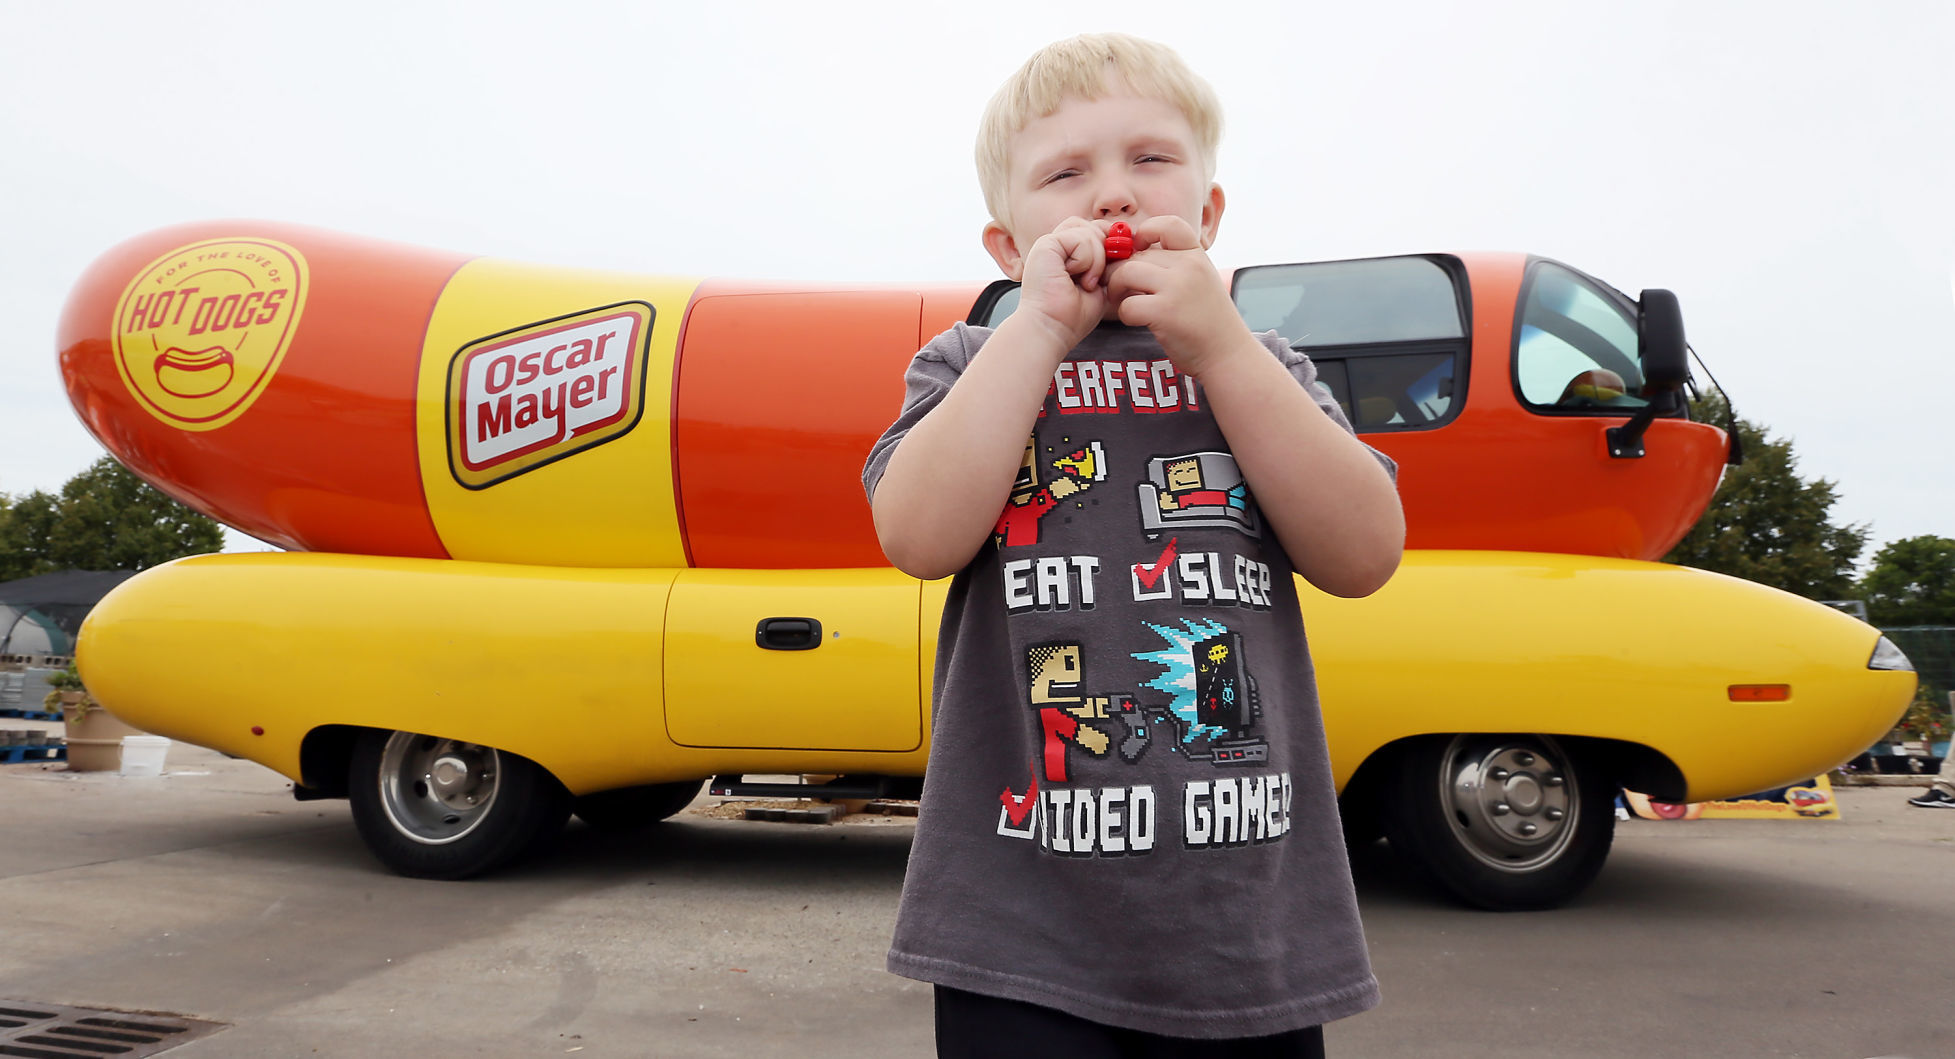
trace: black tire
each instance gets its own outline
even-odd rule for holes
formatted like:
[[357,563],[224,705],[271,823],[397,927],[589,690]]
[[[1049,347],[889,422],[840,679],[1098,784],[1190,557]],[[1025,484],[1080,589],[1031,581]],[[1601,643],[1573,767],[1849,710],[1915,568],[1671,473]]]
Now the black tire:
[[1380,812],[1375,804],[1362,804],[1340,801],[1339,808],[1342,837],[1348,853],[1370,846],[1385,836]]
[[1494,911],[1534,910],[1559,906],[1580,893],[1598,874],[1612,844],[1615,821],[1613,783],[1601,768],[1573,754],[1551,737],[1533,734],[1436,736],[1409,745],[1387,789],[1384,829],[1394,849],[1429,874],[1440,887],[1466,904]]
[[1385,794],[1380,789],[1378,768],[1367,762],[1345,787],[1337,802],[1343,840],[1348,854],[1367,847],[1385,837],[1382,801]]
[[370,851],[389,869],[409,877],[454,880],[480,875],[542,848],[559,832],[568,815],[571,797],[554,777],[531,760],[489,747],[412,733],[370,730],[357,739],[351,759],[348,793],[357,830]]
[[615,833],[626,833],[643,829],[677,814],[693,801],[705,782],[703,779],[648,785],[598,792],[576,797],[573,808],[575,815],[596,830]]

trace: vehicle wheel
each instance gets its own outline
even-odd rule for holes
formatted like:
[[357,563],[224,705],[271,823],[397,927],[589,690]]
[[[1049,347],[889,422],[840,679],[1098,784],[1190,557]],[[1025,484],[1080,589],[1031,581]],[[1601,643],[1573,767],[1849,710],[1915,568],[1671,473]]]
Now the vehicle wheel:
[[628,832],[644,828],[675,815],[692,802],[706,781],[700,779],[603,791],[576,797],[573,809],[576,816],[595,829],[608,832]]
[[356,743],[351,761],[348,792],[356,826],[365,844],[384,865],[403,876],[458,880],[487,872],[540,847],[558,832],[568,815],[571,800],[561,784],[543,768],[525,758],[486,746],[406,732],[368,731]]
[[1498,911],[1550,908],[1571,899],[1591,882],[1607,857],[1614,831],[1614,788],[1601,769],[1572,755],[1558,741],[1544,735],[1465,735],[1420,741],[1407,748],[1391,788],[1385,815],[1386,835],[1397,850],[1428,871],[1443,888],[1470,905]]

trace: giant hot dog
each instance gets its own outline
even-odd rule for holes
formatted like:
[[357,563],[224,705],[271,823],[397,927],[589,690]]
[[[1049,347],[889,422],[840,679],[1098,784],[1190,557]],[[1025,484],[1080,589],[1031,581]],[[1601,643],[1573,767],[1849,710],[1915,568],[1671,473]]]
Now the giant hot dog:
[[[856,480],[863,453],[900,404],[902,366],[922,339],[966,313],[977,291],[779,289],[540,267],[409,247],[286,225],[245,222],[192,225],[145,234],[106,253],[80,280],[64,313],[59,339],[64,377],[85,426],[138,474],[193,507],[264,540],[294,549],[585,566],[874,566],[882,563]],[[681,376],[681,332],[703,348]]]

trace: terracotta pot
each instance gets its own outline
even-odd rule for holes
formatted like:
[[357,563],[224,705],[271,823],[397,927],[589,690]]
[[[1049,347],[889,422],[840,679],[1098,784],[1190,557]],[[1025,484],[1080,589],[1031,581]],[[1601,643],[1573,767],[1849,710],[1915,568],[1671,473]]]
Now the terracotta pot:
[[143,734],[138,730],[116,718],[105,709],[97,707],[86,710],[64,709],[63,714],[68,750],[68,766],[70,771],[118,771],[121,767],[122,740],[125,736]]
[[60,690],[58,694],[60,703],[66,706],[78,705],[84,701],[85,692],[74,690]]

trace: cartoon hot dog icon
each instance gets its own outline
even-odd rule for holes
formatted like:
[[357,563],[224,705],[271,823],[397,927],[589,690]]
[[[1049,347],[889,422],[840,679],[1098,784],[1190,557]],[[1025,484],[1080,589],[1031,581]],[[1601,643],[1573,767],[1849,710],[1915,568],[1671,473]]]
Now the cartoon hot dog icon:
[[156,357],[154,364],[158,385],[167,393],[180,398],[206,397],[218,393],[230,383],[235,373],[233,355],[227,348],[215,345],[193,352],[172,346]]

